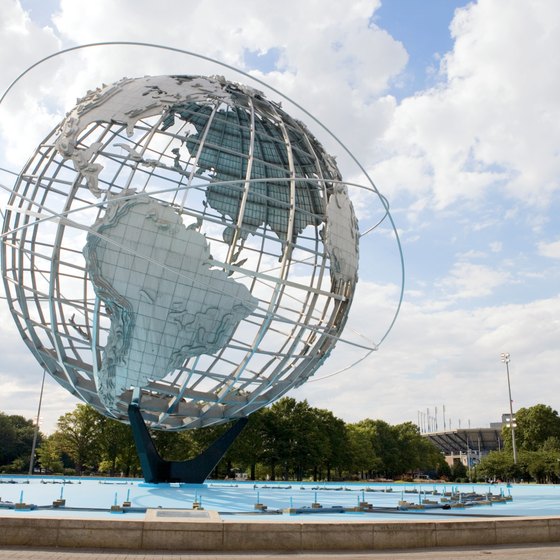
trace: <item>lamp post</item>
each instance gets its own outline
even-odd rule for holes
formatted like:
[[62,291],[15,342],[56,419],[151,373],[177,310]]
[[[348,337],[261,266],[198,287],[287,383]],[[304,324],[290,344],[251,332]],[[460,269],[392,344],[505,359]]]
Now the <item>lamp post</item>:
[[515,438],[515,425],[513,413],[513,403],[511,395],[511,390],[509,370],[510,354],[508,353],[501,353],[501,361],[506,364],[506,369],[508,388],[509,399],[510,413],[510,422],[512,441],[513,456],[514,464],[517,464],[517,452]]
[[38,407],[34,434],[30,459],[29,472],[29,477],[33,474],[35,455],[36,446],[38,437],[40,418],[41,408],[43,396],[44,386],[45,380],[46,370],[43,370],[43,374],[40,392],[39,402]]

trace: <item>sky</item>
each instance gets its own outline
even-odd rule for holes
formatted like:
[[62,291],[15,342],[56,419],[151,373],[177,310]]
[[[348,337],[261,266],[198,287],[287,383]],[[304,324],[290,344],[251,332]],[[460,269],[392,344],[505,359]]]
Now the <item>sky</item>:
[[[405,295],[397,321],[377,352],[342,373],[337,371],[354,362],[355,354],[341,343],[313,379],[288,395],[331,410],[347,422],[376,417],[392,423],[418,420],[418,410],[436,417],[438,427],[448,426],[482,427],[499,420],[509,407],[506,371],[499,354],[509,352],[513,408],[543,403],[559,409],[560,317],[560,14],[556,0],[424,0],[285,0],[279,4],[250,0],[161,0],[96,0],[0,0],[0,92],[39,59],[65,48],[104,41],[144,41],[192,51],[227,63],[268,83],[310,111],[356,156],[390,204],[405,260]],[[8,188],[39,142],[87,90],[126,76],[173,73],[225,73],[190,57],[145,48],[99,47],[77,51],[38,66],[12,90],[0,108],[0,183]],[[397,304],[401,279],[396,242],[387,228],[366,237],[360,249],[360,281],[348,327],[375,341],[383,337]],[[17,334],[5,301],[0,301],[0,412],[36,417],[42,371]],[[41,429],[52,432],[58,416],[72,409],[77,401],[47,377],[41,415]],[[359,179],[338,146],[314,131],[338,160],[342,173],[350,181]],[[361,231],[367,230],[371,199],[354,193]],[[4,207],[8,196],[2,192],[0,202]]]

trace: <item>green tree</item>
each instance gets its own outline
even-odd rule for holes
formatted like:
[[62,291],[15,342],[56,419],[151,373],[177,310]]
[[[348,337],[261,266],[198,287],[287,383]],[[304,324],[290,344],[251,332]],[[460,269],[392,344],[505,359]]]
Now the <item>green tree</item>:
[[390,478],[397,474],[401,474],[399,471],[399,448],[397,432],[386,422],[381,420],[364,419],[355,425],[367,434],[372,448],[372,466],[368,473],[368,477],[381,476]]
[[292,398],[285,397],[263,411],[259,421],[257,449],[259,458],[269,469],[269,475],[272,480],[276,479],[278,466],[280,467],[282,479],[293,477],[299,480],[312,473],[315,478],[322,469],[330,473],[330,469],[340,464],[341,448],[345,445],[341,439],[341,432],[344,428],[343,423],[329,412],[311,407],[307,401],[299,402]]
[[56,432],[52,435],[60,452],[64,452],[70,457],[74,464],[78,475],[82,474],[84,467],[96,468],[100,460],[100,415],[92,408],[84,404],[78,404],[73,411],[65,414],[58,419]]
[[139,462],[136,451],[135,445],[130,426],[116,420],[108,418],[98,414],[97,422],[98,424],[98,444],[102,460],[100,470],[106,471],[111,477],[121,472],[126,476],[130,476],[131,472],[136,472],[139,468]]
[[[28,468],[35,428],[32,420],[27,419],[20,415],[7,415],[0,412],[0,465],[12,464],[17,458],[17,469],[22,471]],[[38,443],[42,438],[42,434],[38,433]]]
[[436,478],[446,480],[451,480],[451,469],[449,465],[442,456],[441,462],[436,466],[435,472]]
[[373,449],[372,440],[366,428],[359,424],[351,424],[347,426],[347,431],[349,448],[349,452],[347,457],[346,470],[355,473],[359,473],[359,478],[363,479],[371,476],[371,472],[376,468],[376,460]]
[[322,430],[315,413],[306,400],[299,402],[292,398],[285,397],[272,405],[270,409],[275,426],[275,456],[281,459],[282,467],[282,475],[285,480],[292,474],[297,480],[301,480],[306,472],[312,469],[321,462],[321,458],[327,455],[328,437]]
[[466,480],[467,476],[467,469],[465,465],[460,461],[455,461],[451,467],[451,480],[456,481],[461,481]]
[[262,461],[268,468],[269,476],[272,481],[276,480],[277,467],[280,463],[284,456],[283,454],[287,452],[288,444],[286,440],[287,436],[279,417],[270,407],[263,410],[262,423]]
[[63,469],[63,464],[61,458],[61,454],[56,439],[52,437],[49,437],[44,439],[37,449],[38,463],[39,461],[40,466],[48,472],[55,473],[62,473]]
[[541,447],[542,450],[547,451],[559,452],[560,454],[560,437],[556,436],[549,436],[543,443]]
[[0,446],[0,465],[4,465],[10,463],[14,460],[17,455],[14,454],[14,450],[16,445],[16,430],[11,421],[9,416],[3,413],[0,413],[0,440],[2,443]]
[[438,469],[444,469],[444,458],[435,446],[428,440],[422,437],[418,427],[411,422],[407,422],[393,426],[381,420],[366,419],[348,426],[349,439],[352,458],[351,462],[354,472],[359,472],[361,477],[367,476],[369,478],[380,476],[391,478],[419,470],[437,472]]
[[265,454],[265,440],[264,436],[265,420],[266,415],[269,413],[268,409],[264,408],[251,414],[248,419],[248,423],[231,447],[226,456],[226,462],[234,463],[242,472],[249,468],[249,478],[255,481],[257,465],[264,460]]
[[[518,410],[515,416],[517,426],[515,432],[517,448],[521,450],[534,451],[538,450],[551,438],[555,438],[560,441],[560,418],[557,411],[546,405],[542,404],[538,404],[528,408],[522,408]],[[511,438],[510,429],[505,427],[504,438],[509,448],[511,446]]]
[[492,451],[482,458],[477,468],[478,476],[479,476],[488,480],[498,480],[507,481],[515,479],[519,473],[519,468],[514,464],[512,455],[510,452],[498,451]]
[[513,464],[511,429],[505,426],[502,431],[505,444],[503,451],[492,452],[482,459],[477,469],[478,475],[490,479],[513,480],[520,479],[527,480],[532,479],[538,482],[557,482],[560,477],[560,418],[557,411],[544,404],[538,404],[531,407],[519,409],[516,415],[516,428],[515,433],[518,452],[518,465]]
[[558,480],[560,456],[559,451],[554,451],[538,450],[540,451],[521,452],[521,461],[526,471],[535,482],[539,483],[552,483]]
[[348,431],[345,422],[336,416],[329,410],[313,408],[312,410],[317,428],[326,439],[322,443],[323,447],[321,451],[320,462],[314,466],[313,476],[314,480],[323,479],[323,469],[324,469],[327,481],[332,479],[332,470],[336,469],[340,478],[341,470],[346,466],[348,454],[350,450]]
[[442,464],[445,463],[443,455],[431,441],[421,436],[419,427],[411,422],[406,422],[394,426],[393,429],[397,436],[398,459],[396,470],[400,473],[405,473],[417,471],[432,471],[436,472],[440,469],[445,469]]

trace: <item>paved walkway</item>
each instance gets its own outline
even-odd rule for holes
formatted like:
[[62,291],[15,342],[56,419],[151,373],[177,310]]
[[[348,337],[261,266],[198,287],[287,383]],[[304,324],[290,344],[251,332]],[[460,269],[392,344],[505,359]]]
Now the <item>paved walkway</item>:
[[268,553],[239,553],[235,554],[158,552],[61,549],[39,549],[8,547],[0,547],[0,560],[242,560],[246,559],[253,560],[328,560],[332,559],[353,560],[477,560],[485,559],[492,560],[560,560],[560,543],[549,545],[526,545],[512,546],[448,548],[428,549],[404,551],[384,551],[365,553]]

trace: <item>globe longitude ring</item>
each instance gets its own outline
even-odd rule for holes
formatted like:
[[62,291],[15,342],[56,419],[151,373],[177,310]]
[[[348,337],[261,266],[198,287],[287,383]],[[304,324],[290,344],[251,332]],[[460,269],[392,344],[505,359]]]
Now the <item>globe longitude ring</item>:
[[197,428],[247,416],[307,380],[330,354],[346,323],[358,279],[358,222],[345,184],[335,162],[308,128],[256,89],[215,76],[167,75],[122,80],[87,93],[39,146],[20,173],[10,195],[2,236],[2,271],[9,305],[21,335],[40,363],[64,387],[105,415],[126,421],[128,405],[135,399],[148,426],[173,430]]

